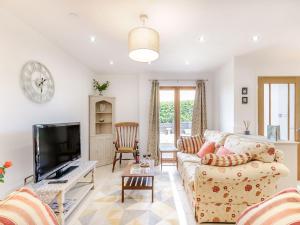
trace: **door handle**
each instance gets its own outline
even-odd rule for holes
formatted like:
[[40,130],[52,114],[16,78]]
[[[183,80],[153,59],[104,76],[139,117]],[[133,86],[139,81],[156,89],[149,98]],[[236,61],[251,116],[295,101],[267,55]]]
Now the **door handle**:
[[300,132],[300,128],[297,128],[296,131],[299,132]]

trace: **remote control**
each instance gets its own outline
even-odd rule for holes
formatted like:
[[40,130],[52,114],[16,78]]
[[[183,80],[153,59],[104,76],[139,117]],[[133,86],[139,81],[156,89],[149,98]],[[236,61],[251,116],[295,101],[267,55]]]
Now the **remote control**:
[[49,184],[59,184],[66,183],[69,181],[67,180],[59,180],[55,181],[51,181],[47,183]]

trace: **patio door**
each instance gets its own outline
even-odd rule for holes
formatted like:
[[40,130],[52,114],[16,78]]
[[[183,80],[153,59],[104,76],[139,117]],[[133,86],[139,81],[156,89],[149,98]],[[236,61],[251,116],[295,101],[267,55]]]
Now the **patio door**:
[[164,86],[160,88],[160,147],[163,149],[176,147],[176,143],[177,139],[181,136],[190,136],[191,134],[192,117],[193,107],[195,95],[195,87],[177,86]]
[[[259,77],[258,80],[258,134],[260,135],[267,136],[267,129],[268,125],[278,126],[280,131],[280,140],[285,141],[293,141],[300,142],[300,77]],[[300,177],[300,165],[299,167],[300,159],[300,149],[298,144],[298,180]]]

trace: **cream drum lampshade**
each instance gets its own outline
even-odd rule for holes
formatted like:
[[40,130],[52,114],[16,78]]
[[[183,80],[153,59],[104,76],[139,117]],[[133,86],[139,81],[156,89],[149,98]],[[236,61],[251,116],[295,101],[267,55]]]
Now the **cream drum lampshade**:
[[[132,60],[140,62],[150,62],[155,60],[158,59],[159,55],[159,33],[155,30],[154,29],[143,26],[142,27],[138,27],[133,29],[129,32],[128,41],[129,52],[129,56]],[[142,20],[142,15],[141,18]]]

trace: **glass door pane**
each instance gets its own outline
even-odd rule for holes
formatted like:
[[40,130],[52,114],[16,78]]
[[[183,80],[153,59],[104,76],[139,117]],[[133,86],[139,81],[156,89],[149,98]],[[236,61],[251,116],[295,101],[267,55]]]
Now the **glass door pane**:
[[295,141],[295,84],[289,84],[289,117],[290,121],[289,132],[289,140],[291,141]]
[[289,137],[289,129],[288,131],[289,125],[288,115],[289,109],[289,90],[288,92],[289,87],[288,84],[271,84],[270,88],[271,94],[270,98],[271,102],[271,125],[281,126],[280,127],[280,139],[283,140],[289,140],[288,135]]
[[195,90],[180,90],[180,136],[191,136],[192,118],[193,109],[195,94]]
[[173,90],[160,90],[160,147],[162,148],[175,147],[175,110],[174,103],[175,91]]

